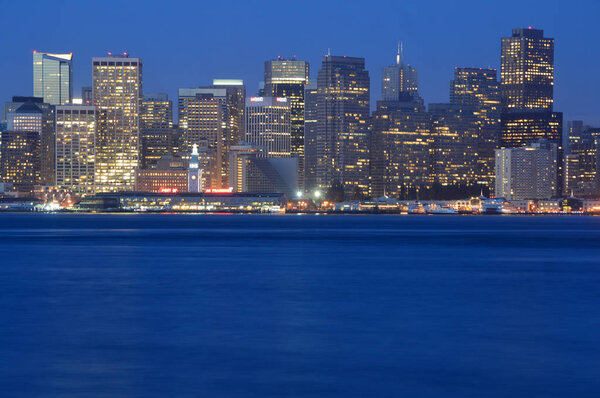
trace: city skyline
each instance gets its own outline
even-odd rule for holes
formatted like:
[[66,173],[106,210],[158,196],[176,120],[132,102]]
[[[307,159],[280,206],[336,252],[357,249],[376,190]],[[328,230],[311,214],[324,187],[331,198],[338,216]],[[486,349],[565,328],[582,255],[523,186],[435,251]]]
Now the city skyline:
[[[315,82],[320,59],[330,48],[332,54],[364,57],[372,80],[371,111],[381,95],[379,84],[382,68],[395,62],[397,41],[404,42],[404,61],[419,70],[419,92],[426,103],[448,102],[447,87],[456,67],[490,67],[500,70],[500,38],[507,36],[512,28],[532,26],[544,30],[545,34],[556,39],[555,108],[563,112],[565,120],[581,119],[591,124],[600,124],[598,112],[600,78],[592,69],[600,55],[594,54],[590,45],[593,29],[590,18],[600,6],[590,1],[567,6],[556,1],[548,3],[542,10],[536,2],[503,2],[504,8],[498,9],[492,4],[482,4],[471,15],[468,23],[458,24],[452,23],[466,9],[475,9],[475,2],[465,1],[455,10],[444,4],[431,11],[418,4],[375,4],[371,8],[333,2],[321,7],[318,18],[307,17],[304,28],[297,31],[284,29],[281,34],[257,41],[256,36],[271,29],[260,25],[256,10],[244,3],[222,4],[201,8],[187,4],[176,8],[161,10],[166,25],[159,30],[147,17],[156,11],[159,3],[148,2],[140,11],[138,3],[123,5],[122,16],[111,16],[113,25],[118,28],[129,24],[137,28],[120,35],[121,29],[114,29],[96,40],[91,33],[108,17],[102,9],[85,19],[89,6],[66,2],[51,9],[42,3],[32,8],[32,19],[39,23],[30,26],[29,19],[16,24],[9,18],[6,29],[22,33],[18,39],[7,43],[6,50],[11,56],[11,62],[0,65],[0,71],[6,76],[11,76],[0,91],[2,101],[8,101],[14,95],[31,95],[31,71],[24,66],[31,63],[31,54],[34,50],[61,53],[73,52],[74,97],[78,97],[82,86],[91,86],[91,58],[103,56],[109,51],[118,52],[126,51],[145,60],[144,92],[166,92],[171,100],[176,99],[177,88],[206,86],[215,78],[239,78],[244,80],[249,95],[255,94],[263,77],[264,60],[295,56],[312,64],[311,81]],[[231,33],[195,44],[174,40],[175,34],[190,32],[182,8],[188,11],[201,10],[220,16],[235,26]],[[262,7],[270,16],[284,16],[292,6]],[[198,35],[215,27],[216,22],[209,21],[196,29]],[[568,26],[568,20],[576,17],[581,21],[576,30]],[[8,13],[18,11],[18,6],[6,2],[3,6]],[[50,26],[44,20],[69,21]],[[364,28],[353,30],[349,27],[361,21]],[[333,15],[335,6],[337,18],[330,22],[326,16]],[[131,20],[134,10],[141,13],[140,18]],[[317,4],[308,2],[308,9],[316,9]],[[39,12],[51,18],[34,18]],[[164,34],[165,28],[175,30],[172,34]],[[49,31],[49,35],[40,35],[40,30]],[[514,13],[514,6],[518,5],[520,12]]]

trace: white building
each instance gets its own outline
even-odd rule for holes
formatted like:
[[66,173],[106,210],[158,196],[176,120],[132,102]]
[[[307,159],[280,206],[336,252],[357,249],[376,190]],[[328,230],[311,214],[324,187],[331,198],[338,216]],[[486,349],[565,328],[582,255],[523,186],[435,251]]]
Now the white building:
[[558,195],[557,182],[558,150],[557,145],[546,141],[541,141],[521,148],[507,148],[497,149],[495,155],[495,193],[497,197],[503,197],[509,200],[532,199],[549,199]]
[[290,104],[287,98],[275,97],[253,97],[246,99],[245,130],[245,141],[261,147],[267,148],[267,155],[270,157],[291,157],[291,111]]

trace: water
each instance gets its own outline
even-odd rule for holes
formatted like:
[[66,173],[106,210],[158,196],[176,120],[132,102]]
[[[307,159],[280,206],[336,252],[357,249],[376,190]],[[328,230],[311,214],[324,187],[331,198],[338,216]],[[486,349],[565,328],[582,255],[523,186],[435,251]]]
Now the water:
[[333,216],[86,215],[0,214],[0,395],[4,397],[380,397],[599,397],[600,387],[600,217]]

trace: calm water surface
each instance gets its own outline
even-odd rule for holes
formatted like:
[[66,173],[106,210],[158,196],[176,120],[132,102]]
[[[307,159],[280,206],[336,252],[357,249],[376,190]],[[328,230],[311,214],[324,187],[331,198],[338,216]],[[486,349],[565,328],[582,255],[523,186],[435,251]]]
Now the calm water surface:
[[64,215],[0,214],[0,397],[591,397],[600,397],[600,217],[321,216],[111,215]]

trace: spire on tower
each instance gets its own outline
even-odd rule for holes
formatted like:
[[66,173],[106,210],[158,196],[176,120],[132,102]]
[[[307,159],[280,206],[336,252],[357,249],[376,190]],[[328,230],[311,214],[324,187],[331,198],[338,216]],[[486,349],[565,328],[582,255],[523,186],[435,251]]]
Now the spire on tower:
[[398,44],[398,46],[396,60],[398,66],[400,63],[400,57],[401,59],[400,50],[401,52],[400,47],[401,45],[399,41]]

